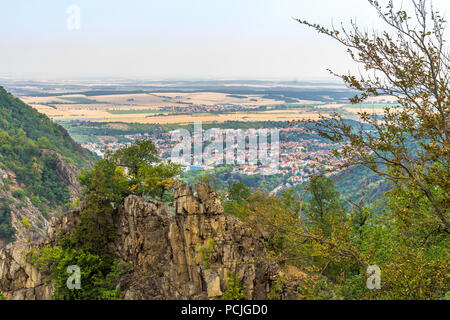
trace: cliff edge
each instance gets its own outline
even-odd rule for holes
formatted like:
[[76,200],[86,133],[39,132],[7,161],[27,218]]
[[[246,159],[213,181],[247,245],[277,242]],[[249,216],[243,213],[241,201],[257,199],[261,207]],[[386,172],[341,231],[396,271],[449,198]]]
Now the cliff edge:
[[[174,204],[173,208],[163,203],[134,196],[126,198],[123,208],[119,209],[114,221],[116,240],[110,244],[117,259],[133,267],[132,271],[122,276],[119,283],[123,299],[220,299],[226,291],[228,286],[227,277],[231,274],[239,280],[248,299],[266,299],[280,272],[279,266],[267,256],[264,236],[247,227],[237,218],[225,215],[221,204],[215,192],[209,185],[197,184],[194,189],[177,180],[174,184]],[[80,209],[67,212],[60,218],[52,220],[48,237],[40,242],[11,244],[0,251],[0,290],[8,299],[51,299],[52,290],[50,284],[45,283],[45,277],[34,267],[26,262],[25,255],[33,248],[38,248],[50,244],[55,244],[57,235],[70,233],[78,222],[80,217]]]

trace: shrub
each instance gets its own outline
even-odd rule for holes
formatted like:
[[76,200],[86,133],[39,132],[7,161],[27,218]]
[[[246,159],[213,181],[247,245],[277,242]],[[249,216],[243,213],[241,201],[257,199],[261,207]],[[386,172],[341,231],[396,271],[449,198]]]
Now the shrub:
[[[103,259],[99,256],[80,249],[65,249],[58,247],[46,247],[39,251],[33,250],[27,254],[27,261],[31,263],[39,269],[49,274],[49,280],[53,282],[55,286],[53,295],[53,299],[58,300],[115,300],[119,299],[120,291],[116,286],[121,275],[129,271],[128,265],[115,261],[111,264]],[[81,273],[81,289],[77,289],[71,290],[67,288],[67,280],[71,275],[67,273],[67,268],[73,265],[79,266]]]
[[278,276],[276,281],[275,283],[270,290],[268,295],[268,299],[271,300],[280,300],[282,299],[282,295],[285,282],[286,282],[286,278],[283,276]]
[[214,252],[214,249],[215,243],[214,239],[210,239],[205,247],[200,248],[200,253],[202,257],[204,267],[207,269],[209,269],[211,264],[211,256]]
[[0,204],[0,238],[5,239],[9,242],[13,241],[14,239],[13,234],[14,236],[14,230],[12,226],[11,215],[11,208],[7,201],[4,203]]
[[232,271],[228,271],[227,274],[227,282],[228,286],[226,291],[222,297],[223,300],[243,300],[247,299],[247,295],[245,293],[245,289],[244,287],[240,285],[240,281],[239,280],[240,276],[239,274],[233,275]]
[[22,199],[26,196],[26,192],[22,189],[17,189],[12,192],[13,197],[18,199]]
[[5,190],[9,191],[10,189],[11,181],[9,179],[5,179],[4,181],[3,179],[3,182]]

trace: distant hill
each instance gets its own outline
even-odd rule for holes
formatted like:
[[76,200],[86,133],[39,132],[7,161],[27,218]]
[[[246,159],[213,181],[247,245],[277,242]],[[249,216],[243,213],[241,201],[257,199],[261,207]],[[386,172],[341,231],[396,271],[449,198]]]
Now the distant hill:
[[0,86],[0,244],[17,238],[19,229],[23,229],[24,233],[36,235],[40,234],[47,224],[45,220],[49,218],[49,213],[64,208],[73,197],[74,193],[78,188],[75,178],[79,169],[86,168],[95,160],[95,155],[83,148],[72,139],[66,130],[15,97]]
[[364,195],[364,199],[367,204],[379,201],[383,196],[385,192],[391,189],[391,187],[388,181],[374,172],[367,168],[362,166],[356,166],[342,171],[333,176],[335,187],[340,193],[343,199],[352,201],[358,203]]

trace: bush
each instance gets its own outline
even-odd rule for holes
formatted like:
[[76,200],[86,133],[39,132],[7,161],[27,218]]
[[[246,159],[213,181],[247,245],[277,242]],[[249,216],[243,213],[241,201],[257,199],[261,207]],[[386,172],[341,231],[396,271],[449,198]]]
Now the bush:
[[[114,261],[112,265],[97,255],[92,254],[84,250],[71,249],[71,248],[64,249],[59,247],[48,247],[40,249],[40,252],[33,250],[27,254],[27,261],[34,265],[40,270],[49,274],[49,280],[53,282],[55,287],[52,299],[59,300],[118,300],[120,295],[120,290],[116,288],[119,279],[121,275],[129,271],[127,265]],[[81,273],[81,289],[77,289],[71,290],[67,288],[67,281],[71,274],[67,273],[68,267],[74,265],[79,266]]]
[[8,179],[4,179],[6,180],[3,180],[4,187],[6,191],[9,191],[10,189],[11,181]]
[[278,276],[276,281],[273,285],[269,292],[268,297],[269,300],[281,300],[282,298],[283,291],[285,282],[286,282],[286,278],[283,276]]
[[240,281],[239,280],[240,276],[239,274],[233,275],[233,273],[229,271],[227,273],[227,281],[228,287],[226,291],[222,297],[223,300],[243,300],[247,299],[247,297],[244,291],[245,289],[244,287],[240,285]]
[[10,205],[6,202],[1,204],[0,205],[0,237],[1,239],[5,239],[9,242],[13,241],[14,239],[14,230],[12,226],[11,215],[11,209]]
[[210,239],[205,247],[200,248],[200,253],[202,257],[204,267],[207,269],[209,269],[211,265],[211,256],[214,252],[214,249],[215,243],[214,239]]
[[26,192],[22,189],[17,189],[12,192],[13,197],[19,199],[24,199],[22,198],[26,197]]

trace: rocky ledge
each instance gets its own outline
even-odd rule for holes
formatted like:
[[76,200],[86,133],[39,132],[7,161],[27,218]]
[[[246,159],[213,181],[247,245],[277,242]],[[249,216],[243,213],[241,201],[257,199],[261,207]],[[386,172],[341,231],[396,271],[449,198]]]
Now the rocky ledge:
[[[209,185],[197,184],[194,189],[177,180],[174,185],[174,204],[173,208],[163,203],[134,196],[126,198],[123,208],[119,209],[114,222],[117,238],[111,245],[118,259],[132,266],[133,271],[123,276],[119,283],[124,299],[220,299],[227,289],[227,275],[231,273],[239,279],[248,299],[266,299],[280,272],[279,266],[267,257],[264,237],[246,226],[237,218],[225,215],[221,204],[215,192]],[[72,210],[61,217],[52,221],[48,237],[43,241],[27,244],[14,244],[0,250],[0,291],[9,299],[50,299],[52,290],[38,270],[25,261],[25,255],[32,248],[38,248],[43,245],[54,243],[57,234],[71,232],[79,219],[79,210]]]

